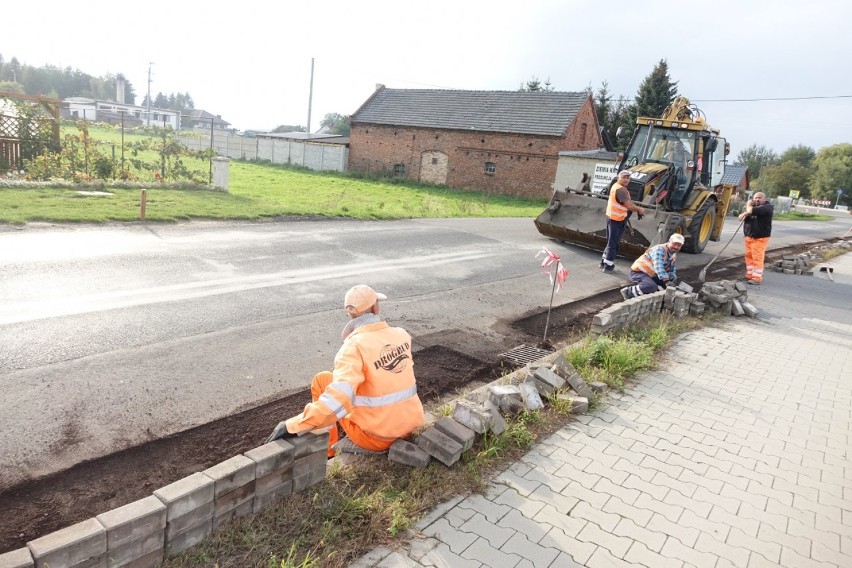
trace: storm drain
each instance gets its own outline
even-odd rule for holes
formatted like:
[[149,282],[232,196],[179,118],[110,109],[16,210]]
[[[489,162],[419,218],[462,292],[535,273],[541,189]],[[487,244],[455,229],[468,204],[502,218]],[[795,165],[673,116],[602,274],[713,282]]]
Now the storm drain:
[[504,359],[519,366],[523,366],[527,364],[538,360],[552,353],[552,350],[546,350],[531,346],[521,345],[499,355]]

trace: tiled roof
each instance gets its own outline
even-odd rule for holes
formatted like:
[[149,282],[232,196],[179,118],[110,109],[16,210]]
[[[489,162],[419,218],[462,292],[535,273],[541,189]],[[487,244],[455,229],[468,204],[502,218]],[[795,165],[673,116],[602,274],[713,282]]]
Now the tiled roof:
[[367,123],[383,125],[528,134],[562,136],[590,95],[583,92],[476,91],[380,88],[351,116],[352,123]]
[[738,165],[726,164],[724,173],[720,181],[723,184],[728,184],[736,186],[740,185],[741,183],[747,175],[748,169],[748,165]]

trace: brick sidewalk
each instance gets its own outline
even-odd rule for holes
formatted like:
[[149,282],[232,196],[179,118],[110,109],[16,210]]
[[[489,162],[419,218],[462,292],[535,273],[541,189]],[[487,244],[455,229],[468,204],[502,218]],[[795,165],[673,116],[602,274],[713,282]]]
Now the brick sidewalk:
[[622,394],[610,393],[602,409],[579,419],[542,442],[491,482],[486,493],[444,503],[416,526],[420,537],[406,543],[402,550],[376,549],[351,566],[552,567],[591,566],[694,567],[852,567],[852,421],[852,253],[834,260],[834,280],[768,273],[761,288],[750,291],[751,302],[761,310],[757,319],[738,318],[682,336],[660,370],[640,376]]

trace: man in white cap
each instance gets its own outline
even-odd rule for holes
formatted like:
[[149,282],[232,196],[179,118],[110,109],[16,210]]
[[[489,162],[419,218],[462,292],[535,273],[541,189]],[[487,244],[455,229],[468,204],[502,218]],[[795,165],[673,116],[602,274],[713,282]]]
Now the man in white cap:
[[630,278],[634,285],[621,289],[620,293],[625,300],[664,289],[667,284],[676,282],[677,278],[675,266],[676,254],[683,246],[685,239],[682,234],[674,233],[670,237],[667,243],[653,246],[646,250],[644,254],[637,258],[631,267]]
[[316,373],[311,384],[312,401],[301,414],[279,423],[266,442],[295,436],[308,431],[330,429],[328,457],[336,455],[333,446],[339,441],[335,423],[339,421],[348,439],[340,441],[353,453],[386,451],[396,440],[407,436],[424,423],[424,411],[417,392],[413,366],[411,336],[401,328],[391,326],[379,318],[379,301],[388,298],[366,285],[356,285],[346,292],[343,308],[351,318],[342,331],[343,344],[335,357],[333,371]]

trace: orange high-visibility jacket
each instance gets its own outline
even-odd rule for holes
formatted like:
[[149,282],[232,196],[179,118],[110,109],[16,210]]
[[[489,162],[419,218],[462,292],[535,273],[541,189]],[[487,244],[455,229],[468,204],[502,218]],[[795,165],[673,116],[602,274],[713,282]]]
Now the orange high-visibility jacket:
[[614,221],[622,221],[626,219],[628,212],[627,207],[619,202],[616,197],[619,189],[627,189],[619,183],[615,183],[612,187],[609,194],[606,210],[606,215]]
[[302,414],[286,421],[288,430],[293,433],[326,427],[345,417],[355,423],[367,434],[377,438],[391,440],[406,436],[424,423],[424,411],[416,390],[411,347],[411,336],[403,329],[389,326],[387,322],[382,321],[357,327],[346,339],[335,357],[332,382],[318,400],[307,405]]

